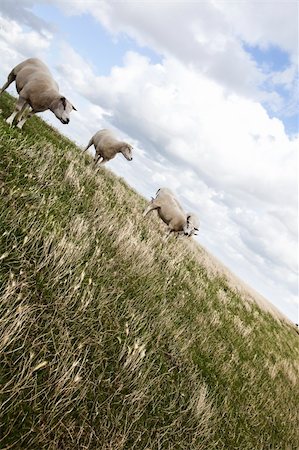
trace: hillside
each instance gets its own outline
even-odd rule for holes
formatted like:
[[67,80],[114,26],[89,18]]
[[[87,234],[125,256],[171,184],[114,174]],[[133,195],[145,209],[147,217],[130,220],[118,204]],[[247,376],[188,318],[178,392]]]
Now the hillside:
[[142,214],[146,201],[107,169],[94,170],[89,156],[37,117],[31,118],[22,131],[10,129],[4,121],[12,107],[12,98],[5,94],[0,97],[0,156],[0,283],[1,287],[0,318],[0,449],[19,449],[176,450],[264,450],[269,449],[296,450],[299,440],[299,337],[291,325],[262,309],[235,286],[225,273],[211,264],[212,258],[199,246],[190,240],[170,238],[168,242],[163,241],[164,227],[153,215],[144,221]]

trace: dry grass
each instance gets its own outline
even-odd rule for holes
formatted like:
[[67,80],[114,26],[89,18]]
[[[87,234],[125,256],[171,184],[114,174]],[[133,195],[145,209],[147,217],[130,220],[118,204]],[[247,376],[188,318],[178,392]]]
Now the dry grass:
[[[155,217],[144,222],[141,212],[146,202],[118,178],[105,169],[94,172],[88,156],[84,155],[69,141],[35,118],[25,126],[23,133],[10,128],[0,119],[1,146],[0,173],[0,264],[1,297],[0,308],[0,400],[0,448],[8,449],[180,450],[238,450],[295,449],[299,440],[298,405],[298,336],[286,322],[274,318],[254,302],[247,302],[240,290],[203,249],[183,239],[163,241],[164,228]],[[0,101],[5,117],[11,107],[9,96],[2,96]]]

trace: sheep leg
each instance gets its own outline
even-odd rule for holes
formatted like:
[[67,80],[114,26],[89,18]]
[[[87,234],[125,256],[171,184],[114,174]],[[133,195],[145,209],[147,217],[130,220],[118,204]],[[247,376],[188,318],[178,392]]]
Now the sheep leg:
[[[20,97],[17,103],[16,108],[18,110],[17,115],[16,115],[14,120],[15,124],[19,124],[17,123],[20,122],[27,109],[31,107],[29,105],[22,97],[20,101]],[[26,121],[26,118],[25,119]]]
[[168,229],[168,231],[165,236],[164,239],[165,240],[166,240],[170,237],[171,233],[172,233],[176,230],[170,229]]
[[27,106],[27,103],[25,99],[21,97],[20,96],[15,107],[15,109],[11,116],[6,119],[6,122],[11,126],[16,119],[17,121],[19,116],[20,117],[23,113]]
[[19,117],[19,120],[17,124],[17,128],[22,129],[22,128],[24,124],[28,119],[34,115],[34,112],[32,111],[30,111],[30,107],[27,103],[27,105],[24,111],[23,112],[22,116]]
[[102,161],[100,161],[99,165],[103,165],[107,163],[106,162],[109,160],[104,158],[103,157]]
[[96,155],[94,161],[94,166],[96,166],[99,161],[102,157],[101,155]]
[[0,95],[5,91],[12,82],[16,79],[16,75],[15,75],[12,70],[12,72],[8,75],[8,78],[6,82],[2,87],[0,90]]
[[12,116],[10,116],[6,119],[6,123],[10,125],[11,126],[15,118],[18,113],[18,111],[14,111],[11,115]]

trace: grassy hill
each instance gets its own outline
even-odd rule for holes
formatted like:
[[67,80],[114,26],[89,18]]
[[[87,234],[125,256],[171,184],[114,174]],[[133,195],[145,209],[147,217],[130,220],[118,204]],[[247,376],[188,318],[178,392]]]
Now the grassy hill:
[[22,132],[8,127],[4,120],[12,109],[13,99],[5,94],[0,99],[2,114],[0,118],[0,282],[1,290],[0,313],[0,449],[7,449],[188,450],[291,450],[299,448],[299,418],[298,411],[299,389],[299,337],[292,326],[262,309],[241,291],[215,266],[206,251],[190,240],[172,238],[164,242],[164,226],[153,216],[144,221],[142,214],[146,201],[107,169],[94,170],[89,156],[84,154],[72,143],[38,118],[29,119]]

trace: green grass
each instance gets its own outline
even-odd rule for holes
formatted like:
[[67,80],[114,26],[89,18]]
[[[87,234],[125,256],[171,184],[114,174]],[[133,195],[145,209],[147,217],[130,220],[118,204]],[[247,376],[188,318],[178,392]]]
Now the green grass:
[[296,450],[299,446],[299,382],[299,339],[293,327],[261,309],[214,265],[205,250],[190,240],[173,238],[164,241],[165,228],[154,215],[146,220],[141,215],[147,202],[119,178],[106,169],[94,170],[89,156],[84,154],[70,141],[35,116],[26,123],[22,132],[7,125],[4,120],[12,111],[13,99],[5,94],[0,99],[2,114],[0,121],[0,281],[1,291],[0,314],[0,448],[4,449],[199,450]]

